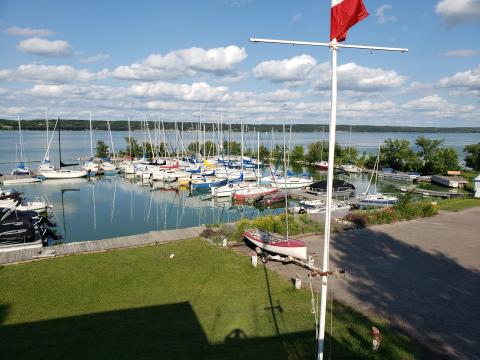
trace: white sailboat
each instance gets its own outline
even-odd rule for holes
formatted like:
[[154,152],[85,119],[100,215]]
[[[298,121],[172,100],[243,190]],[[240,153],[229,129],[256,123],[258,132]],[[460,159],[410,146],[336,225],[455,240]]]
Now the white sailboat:
[[57,119],[55,126],[56,128],[58,124],[59,157],[59,167],[57,168],[51,165],[48,158],[50,145],[53,138],[53,134],[48,145],[47,150],[43,162],[39,167],[38,172],[43,178],[48,179],[65,179],[86,177],[89,173],[85,170],[77,170],[63,169],[63,167],[72,166],[78,164],[63,164],[61,156],[61,138],[60,119]]
[[[357,206],[361,208],[382,207],[394,206],[398,201],[398,197],[391,195],[383,194],[376,191],[378,177],[378,173],[380,152],[380,145],[379,147],[378,154],[370,180],[367,188],[364,194],[357,197]],[[370,186],[372,181],[375,176],[375,193],[369,193]]]

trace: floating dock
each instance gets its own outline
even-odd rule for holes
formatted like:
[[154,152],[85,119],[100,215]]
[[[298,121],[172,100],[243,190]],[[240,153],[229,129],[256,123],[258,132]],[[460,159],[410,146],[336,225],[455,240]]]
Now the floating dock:
[[463,188],[468,182],[466,179],[460,176],[448,176],[436,175],[432,175],[431,177],[431,181],[442,185],[454,188]]
[[11,264],[61,256],[66,256],[75,254],[96,252],[133,247],[138,247],[165,243],[198,237],[204,229],[204,226],[193,227],[181,229],[155,231],[151,231],[147,233],[141,234],[107,239],[68,243],[46,247],[39,249],[28,249],[0,252],[0,264]]

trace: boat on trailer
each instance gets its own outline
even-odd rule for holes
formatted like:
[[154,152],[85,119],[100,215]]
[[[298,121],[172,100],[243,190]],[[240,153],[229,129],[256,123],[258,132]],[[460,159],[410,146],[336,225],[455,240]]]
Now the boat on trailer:
[[296,239],[288,238],[288,237],[254,228],[255,229],[249,229],[243,232],[244,237],[258,248],[264,251],[285,256],[303,260],[307,260],[307,248],[304,242]]

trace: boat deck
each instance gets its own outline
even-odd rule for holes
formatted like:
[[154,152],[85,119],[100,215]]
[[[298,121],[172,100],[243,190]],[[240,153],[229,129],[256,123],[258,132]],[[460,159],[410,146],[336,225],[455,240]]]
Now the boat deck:
[[82,253],[97,252],[123,248],[136,247],[158,244],[167,243],[174,241],[198,237],[204,229],[203,225],[197,227],[193,227],[181,229],[155,231],[151,231],[147,233],[121,237],[99,240],[69,243],[45,247],[40,249],[27,249],[3,252],[0,252],[0,264],[8,264],[31,261],[46,258],[71,255]]

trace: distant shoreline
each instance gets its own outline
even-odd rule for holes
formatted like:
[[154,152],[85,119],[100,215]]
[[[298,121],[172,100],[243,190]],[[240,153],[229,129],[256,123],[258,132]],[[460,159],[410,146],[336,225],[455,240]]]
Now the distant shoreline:
[[[337,131],[366,132],[375,132],[379,133],[396,132],[425,133],[480,133],[480,127],[422,127],[400,126],[353,125],[337,125]],[[62,130],[79,131],[89,130],[89,120],[66,119],[61,122]],[[292,124],[292,132],[328,132],[329,124]],[[45,131],[45,119],[37,119],[35,120],[21,120],[21,126],[23,130],[28,130]],[[268,132],[272,130],[282,132],[282,125],[272,124],[244,124],[244,128],[249,131],[253,131],[254,127],[257,131]],[[128,122],[124,120],[110,121],[111,131],[128,131]],[[8,120],[0,119],[0,130],[18,130],[18,123],[16,120]],[[107,122],[103,120],[96,120],[91,122],[94,130],[107,130]],[[184,131],[197,131],[199,122],[183,122],[183,126]],[[240,132],[241,124],[223,124],[223,131],[227,132],[230,126],[233,132]],[[175,122],[166,121],[160,125],[156,125],[167,130],[175,130]],[[132,131],[138,130],[142,130],[142,121],[130,121],[130,127]],[[210,131],[218,125],[214,123],[202,123],[202,127],[205,126],[206,131]],[[49,119],[49,126],[52,130],[55,123],[55,119]],[[154,130],[154,121],[149,121],[148,126],[150,130]],[[176,125],[179,130],[183,127],[179,121]],[[287,131],[290,125],[288,123]]]

